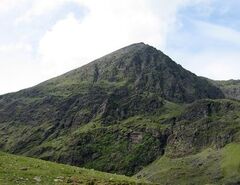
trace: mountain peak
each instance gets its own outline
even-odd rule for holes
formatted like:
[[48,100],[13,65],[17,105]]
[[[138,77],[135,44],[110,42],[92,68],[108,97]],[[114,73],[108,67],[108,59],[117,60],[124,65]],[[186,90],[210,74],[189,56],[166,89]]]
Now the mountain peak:
[[117,56],[122,57],[124,55],[129,55],[140,54],[141,51],[141,53],[148,52],[149,52],[149,50],[157,51],[157,49],[153,47],[142,42],[138,43],[135,43],[124,47],[102,57],[102,58],[107,57],[119,57]]
[[143,42],[137,42],[139,43],[134,43],[127,46],[125,47],[138,46],[149,46]]
[[[135,51],[142,50],[151,49],[156,51],[158,50],[154,47],[150,45],[144,43],[144,42],[140,42],[138,43],[134,43],[125,47],[124,47],[121,49],[119,50],[124,50],[128,51],[135,50]],[[119,51],[118,49],[117,51]]]
[[139,43],[134,43],[124,47],[122,48],[138,48],[149,47],[149,45],[144,43],[145,42],[137,42]]
[[155,94],[158,96],[170,101],[179,102],[191,102],[203,98],[222,98],[224,97],[220,89],[214,86],[206,80],[198,77],[194,74],[186,70],[174,62],[166,55],[152,46],[145,44],[141,42],[130,45],[113,52],[90,63],[55,79],[53,83],[61,85],[63,80],[75,84],[80,84],[83,82],[90,86],[94,85],[97,86],[102,83],[116,85],[114,88],[119,88],[119,86],[123,86],[131,91],[138,93],[146,92]]

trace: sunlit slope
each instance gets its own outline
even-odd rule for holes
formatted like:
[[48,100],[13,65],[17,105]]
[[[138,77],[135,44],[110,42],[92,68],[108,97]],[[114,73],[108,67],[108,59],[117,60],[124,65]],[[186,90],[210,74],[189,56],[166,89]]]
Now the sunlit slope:
[[147,184],[142,181],[131,178],[124,176],[115,175],[106,173],[69,166],[46,161],[12,155],[0,152],[0,185],[31,185],[35,184],[48,185],[55,184],[53,185],[75,184],[73,185],[81,184],[88,185],[86,184],[92,185],[96,184],[103,185],[116,185],[123,184],[127,185],[142,184]]
[[169,184],[174,185],[187,185],[194,184],[196,185],[213,184],[217,185],[222,184],[231,185],[235,185],[239,184],[240,180],[240,143],[232,143],[219,150],[208,148],[194,155],[191,155],[179,158],[172,158],[165,156],[160,158],[140,172],[135,176],[140,177],[144,177],[152,182],[156,182],[163,185]]

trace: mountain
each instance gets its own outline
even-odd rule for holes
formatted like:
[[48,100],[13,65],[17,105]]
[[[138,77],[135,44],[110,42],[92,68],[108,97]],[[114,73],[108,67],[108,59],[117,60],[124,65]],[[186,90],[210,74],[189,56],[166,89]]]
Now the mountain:
[[240,80],[229,80],[227,81],[212,81],[213,84],[218,87],[222,90],[225,96],[226,97],[231,99],[235,99],[240,100]]
[[109,174],[100,172],[93,170],[89,170],[50,162],[24,157],[16,156],[0,152],[0,162],[1,166],[0,177],[0,184],[5,185],[14,185],[18,184],[31,185],[35,184],[48,185],[78,184],[88,184],[86,185],[97,184],[103,185],[106,184],[111,185],[128,184],[133,185],[140,184],[145,185],[149,184],[146,182],[124,176]]
[[216,184],[237,185],[240,181],[240,171],[239,173],[240,159],[239,155],[240,149],[240,102],[229,100],[200,100],[187,106],[183,114],[173,119],[172,135],[168,139],[168,143],[166,147],[164,156],[161,157],[146,167],[135,176],[141,177],[160,184],[178,184],[182,185],[199,184]]
[[[211,81],[197,76],[181,67],[160,51],[143,43],[139,43],[128,46],[94,61],[84,66],[25,90],[0,96],[0,149],[5,152],[34,157],[42,159],[114,173],[123,174],[130,176],[136,174],[140,178],[144,177],[156,183],[167,184],[168,179],[171,184],[177,184],[178,179],[186,185],[190,177],[194,178],[193,182],[202,182],[197,180],[205,177],[203,172],[193,165],[189,159],[204,160],[201,156],[203,151],[211,151],[218,156],[229,144],[239,143],[239,102],[235,100],[228,100],[225,92],[217,85]],[[227,182],[231,175],[219,175],[223,168],[214,168],[209,163],[209,170],[213,173],[217,173],[216,177],[210,174],[205,183]],[[240,176],[237,171],[234,175],[234,182]],[[218,165],[223,158],[220,157],[214,161]],[[178,161],[187,162],[185,166],[178,165]],[[165,163],[165,159],[169,159],[169,163]],[[227,158],[232,155],[226,153]],[[176,174],[169,177],[165,175]],[[161,178],[166,180],[158,182]],[[191,176],[193,172],[197,174]]]

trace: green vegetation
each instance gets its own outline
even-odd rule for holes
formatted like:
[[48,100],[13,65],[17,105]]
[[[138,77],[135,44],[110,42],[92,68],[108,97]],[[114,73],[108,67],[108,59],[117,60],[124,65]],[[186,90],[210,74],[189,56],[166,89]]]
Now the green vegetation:
[[222,161],[221,166],[223,170],[223,173],[224,177],[228,177],[228,179],[233,179],[237,178],[240,180],[239,174],[240,172],[240,144],[238,143],[233,143],[228,145],[223,149],[222,154]]
[[197,185],[210,184],[236,184],[240,182],[240,156],[239,158],[240,150],[240,143],[232,143],[219,150],[214,149],[210,148],[204,150],[197,154],[184,157],[176,158],[171,158],[164,156],[154,162],[147,167],[136,175],[136,177],[143,177],[154,182],[158,182],[160,184],[187,185],[193,184]]
[[240,80],[236,80],[220,81],[214,81],[210,80],[211,84],[212,83],[221,89],[227,98],[233,99],[240,100]]
[[134,184],[142,185],[147,184],[146,182],[129,177],[111,174],[99,172],[94,170],[90,170],[59,164],[51,162],[24,157],[16,156],[0,152],[0,185],[30,185],[34,184],[49,185],[58,185],[71,184],[78,185],[76,184],[93,185],[118,185],[123,184],[127,185]]
[[136,176],[146,178],[154,182],[158,182],[160,184],[186,185],[191,184],[200,185],[209,184],[213,184],[216,180],[221,174],[218,162],[219,162],[219,153],[211,149],[207,149],[197,154],[179,158],[170,158],[166,156],[162,157],[158,160],[153,163],[137,174]]
[[[238,177],[237,164],[229,160],[238,153],[237,147],[227,149],[228,144],[240,142],[240,101],[224,99],[227,93],[213,82],[199,77],[183,68],[161,52],[150,46],[140,43],[119,50],[90,63],[82,67],[28,89],[13,93],[0,96],[0,149],[5,152],[47,160],[102,171],[132,176],[140,171],[140,175],[145,176],[152,181],[164,184],[187,184],[191,178],[192,184],[225,182],[233,174],[233,183]],[[39,176],[42,172],[36,172],[35,176]],[[53,182],[58,174],[49,181]],[[151,162],[153,167],[149,166],[145,169]],[[230,85],[224,83],[224,87]]]

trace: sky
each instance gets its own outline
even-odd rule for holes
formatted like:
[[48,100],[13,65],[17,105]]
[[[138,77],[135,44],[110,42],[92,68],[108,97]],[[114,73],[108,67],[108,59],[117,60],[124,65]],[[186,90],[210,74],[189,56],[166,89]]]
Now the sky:
[[21,89],[33,86],[41,82],[64,73],[75,68],[79,67],[113,51],[133,43],[143,42],[153,46],[162,51],[185,68],[201,76],[217,80],[240,79],[240,49],[240,15],[239,11],[240,1],[236,0],[40,0],[0,0],[0,94],[17,91]]

